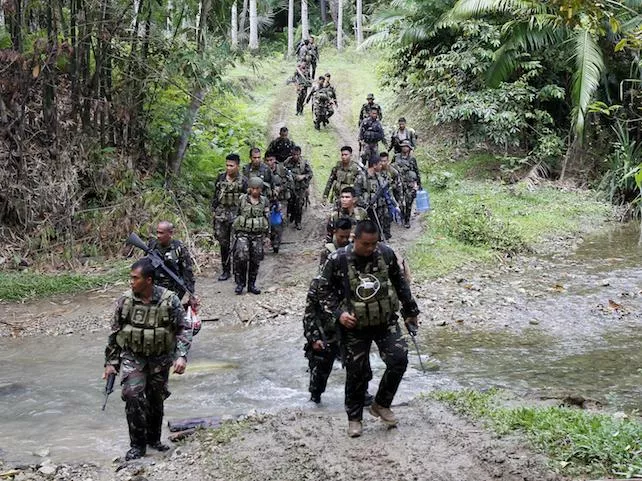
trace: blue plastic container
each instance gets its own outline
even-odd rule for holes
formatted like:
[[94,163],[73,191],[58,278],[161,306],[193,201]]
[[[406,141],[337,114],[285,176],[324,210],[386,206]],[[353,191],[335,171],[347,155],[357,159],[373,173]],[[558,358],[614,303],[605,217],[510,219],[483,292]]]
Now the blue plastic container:
[[281,211],[277,210],[277,208],[273,207],[270,214],[270,224],[273,225],[281,225],[283,221],[283,217]]
[[422,189],[417,191],[416,200],[416,210],[421,213],[427,212],[430,208],[430,201],[428,192]]

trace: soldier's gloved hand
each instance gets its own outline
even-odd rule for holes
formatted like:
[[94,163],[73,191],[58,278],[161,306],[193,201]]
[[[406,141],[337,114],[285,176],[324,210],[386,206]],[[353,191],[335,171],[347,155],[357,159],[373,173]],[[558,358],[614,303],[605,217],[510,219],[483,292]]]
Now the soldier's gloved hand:
[[318,352],[324,350],[324,344],[322,340],[317,340],[312,344],[312,348],[313,350]]
[[349,329],[353,328],[355,327],[357,322],[357,318],[352,314],[345,311],[340,315],[339,320],[339,322],[345,327]]
[[418,329],[419,323],[417,315],[412,317],[407,317],[404,321],[409,332],[413,335],[415,335]]
[[175,360],[172,367],[173,367],[173,373],[179,374],[183,374],[185,371],[187,362],[186,358],[181,356]]

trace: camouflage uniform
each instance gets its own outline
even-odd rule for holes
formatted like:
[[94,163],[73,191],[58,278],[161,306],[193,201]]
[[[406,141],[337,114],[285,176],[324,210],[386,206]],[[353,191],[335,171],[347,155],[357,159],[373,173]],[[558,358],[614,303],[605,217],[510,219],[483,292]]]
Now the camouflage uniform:
[[154,286],[150,304],[144,304],[142,300],[129,291],[118,299],[105,354],[105,364],[112,364],[121,373],[122,398],[126,403],[125,408],[130,438],[131,447],[140,449],[144,453],[147,445],[160,442],[164,409],[164,401],[170,394],[168,387],[168,378],[171,365],[179,357],[186,357],[192,341],[191,325],[185,318],[185,313],[177,296],[171,291],[159,286]]
[[[313,175],[312,169],[307,161],[302,158],[297,162],[290,156],[283,165],[291,173],[293,180],[293,186],[288,204],[288,214],[295,225],[300,226],[302,216],[303,208],[307,200],[309,186]],[[297,179],[298,174],[305,176],[301,181]]]
[[325,88],[321,88],[314,93],[312,101],[312,108],[315,128],[318,130],[321,124],[326,125],[328,124],[329,119],[334,112],[331,107],[331,101],[328,92]]
[[365,166],[371,157],[378,157],[379,154],[378,149],[378,143],[383,141],[385,146],[385,134],[382,126],[379,120],[374,120],[368,116],[361,124],[359,135],[359,139],[365,146],[362,155],[362,160]]
[[357,177],[360,173],[361,169],[358,164],[351,160],[349,164],[346,168],[340,160],[332,170],[325,187],[322,197],[324,199],[332,197],[338,202],[340,195],[342,189],[346,187],[353,187]]
[[351,212],[340,208],[333,212],[328,220],[326,231],[326,241],[330,242],[334,233],[336,224],[340,219],[345,218],[350,219],[352,226],[352,232],[354,235],[354,230],[358,221],[364,220],[368,219],[368,215],[365,209],[355,206]]
[[243,167],[243,175],[247,178],[248,182],[252,177],[257,177],[263,180],[263,188],[262,192],[266,197],[271,198],[272,194],[273,185],[272,172],[268,165],[261,163],[258,168],[253,167],[251,163],[247,164]]
[[295,82],[297,90],[296,115],[302,115],[305,102],[308,90],[312,85],[311,81],[306,72],[300,68],[297,68],[293,77],[290,82]]
[[319,53],[318,46],[314,43],[308,44],[308,50],[310,57],[311,77],[314,78],[316,74],[316,70],[319,57]]
[[[274,185],[272,202],[271,207],[271,211],[276,208],[280,213],[286,205],[291,195],[291,191],[293,183],[292,177],[282,164],[275,164],[275,168],[272,172],[273,183]],[[271,223],[270,230],[270,238],[272,247],[275,253],[278,252],[282,238],[283,228],[283,214],[279,225]]]
[[378,113],[377,119],[381,122],[383,120],[382,115],[382,110],[380,106],[376,103],[372,102],[372,103],[367,102],[362,105],[360,112],[358,126],[361,126],[362,122],[369,117],[372,109],[376,109]]
[[264,196],[260,196],[258,204],[252,204],[249,193],[240,197],[239,206],[239,214],[234,221],[233,226],[236,235],[234,251],[234,273],[237,286],[245,286],[247,281],[248,288],[254,287],[258,272],[260,261],[264,258],[263,245],[264,235],[268,232],[269,224],[267,216],[269,212],[269,200]]
[[[323,267],[319,281],[320,302],[325,313],[330,314],[337,323],[343,311],[353,312],[358,320],[354,329],[341,328],[342,347],[345,352],[346,382],[345,391],[345,406],[349,421],[361,421],[365,394],[369,378],[369,355],[372,342],[377,344],[381,358],[387,364],[374,401],[385,409],[390,407],[407,366],[407,344],[401,333],[397,312],[400,301],[402,305],[401,313],[404,318],[417,316],[419,311],[408,284],[399,266],[395,253],[384,244],[379,243],[372,256],[366,258],[355,255],[351,244],[332,253]],[[380,285],[377,291],[364,287],[360,278],[372,280],[376,278]],[[346,285],[350,292],[346,296]]]
[[266,156],[270,155],[274,155],[279,163],[283,162],[290,156],[292,148],[295,146],[295,143],[287,137],[285,138],[279,137],[271,141],[266,151]]
[[227,177],[226,172],[222,172],[216,180],[214,196],[212,202],[212,206],[214,218],[214,234],[220,246],[220,250],[223,273],[230,273],[230,265],[232,225],[234,219],[238,213],[240,196],[246,193],[248,188],[247,179],[239,173],[237,177],[234,181],[230,181]]
[[[148,244],[149,249],[156,253],[160,258],[164,260],[166,266],[182,280],[190,293],[195,294],[195,283],[191,257],[188,251],[182,242],[173,238],[168,246],[162,246],[157,239],[152,239]],[[163,269],[159,267],[155,271],[155,284],[171,290],[177,295],[179,299],[183,299],[186,291],[167,275]]]
[[394,149],[395,154],[401,153],[401,141],[407,140],[410,144],[413,150],[416,146],[417,142],[417,136],[415,130],[411,128],[406,127],[402,133],[398,127],[392,134],[390,141],[390,147]]
[[382,189],[386,187],[385,181],[380,174],[376,173],[365,172],[360,174],[354,186],[359,205],[367,210],[369,218],[379,224],[385,238],[390,237],[391,216]]
[[421,180],[417,163],[415,157],[411,155],[405,156],[402,154],[396,154],[392,166],[399,172],[400,178],[399,190],[395,195],[399,202],[404,222],[407,227],[409,225],[413,202],[416,196],[417,189],[421,189]]

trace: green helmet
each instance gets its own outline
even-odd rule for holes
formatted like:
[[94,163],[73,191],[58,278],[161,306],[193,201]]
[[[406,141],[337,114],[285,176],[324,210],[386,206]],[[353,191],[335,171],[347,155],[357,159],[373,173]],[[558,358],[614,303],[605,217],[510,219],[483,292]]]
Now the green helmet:
[[254,176],[250,179],[248,183],[249,188],[263,188],[263,180],[259,177]]

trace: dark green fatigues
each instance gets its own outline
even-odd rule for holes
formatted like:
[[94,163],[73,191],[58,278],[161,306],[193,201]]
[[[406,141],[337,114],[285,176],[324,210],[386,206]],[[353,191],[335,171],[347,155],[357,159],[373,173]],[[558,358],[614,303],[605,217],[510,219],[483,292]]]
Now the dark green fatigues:
[[[181,241],[172,239],[168,246],[162,246],[157,239],[153,239],[148,243],[148,247],[160,257],[168,268],[181,279],[191,294],[195,293],[195,284],[192,259],[187,249]],[[185,293],[185,289],[181,287],[170,277],[166,273],[163,269],[159,267],[155,271],[155,284],[171,290],[182,300]]]
[[247,178],[243,176],[239,173],[236,179],[232,183],[227,177],[226,172],[222,172],[216,180],[215,190],[212,202],[212,206],[214,221],[214,235],[219,243],[220,249],[221,260],[223,272],[229,273],[231,269],[232,224],[238,213],[240,196],[247,193],[248,187]]

